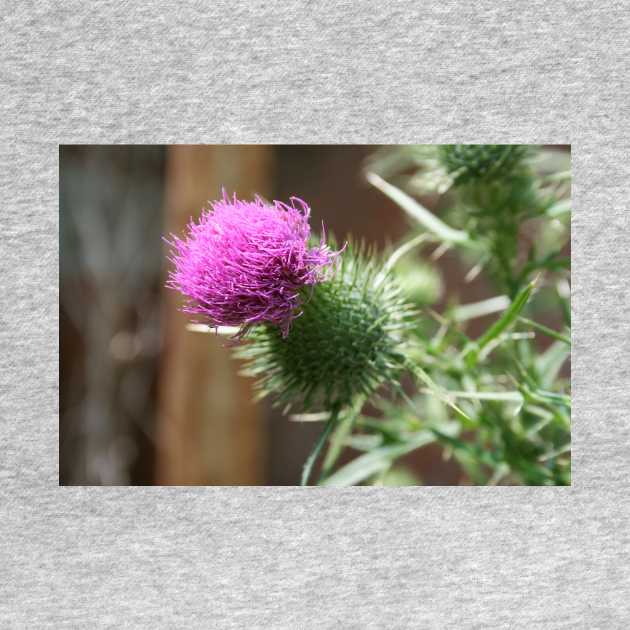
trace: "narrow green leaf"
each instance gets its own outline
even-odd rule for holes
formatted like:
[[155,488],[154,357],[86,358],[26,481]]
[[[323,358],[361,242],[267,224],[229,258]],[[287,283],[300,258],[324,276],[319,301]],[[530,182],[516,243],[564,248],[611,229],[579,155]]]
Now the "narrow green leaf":
[[358,396],[351,408],[345,411],[343,415],[340,415],[340,419],[338,424],[330,439],[328,450],[324,458],[322,469],[322,479],[330,473],[343,449],[344,445],[352,430],[354,423],[366,400],[365,396]]
[[477,302],[458,306],[453,309],[452,316],[456,321],[461,322],[495,313],[505,310],[510,305],[510,301],[508,297],[504,295],[500,295],[492,298]]
[[494,470],[499,463],[494,459],[490,451],[485,450],[444,433],[434,428],[433,432],[438,440],[442,445],[451,449],[457,460],[464,469],[473,482],[478,485],[485,485],[487,482],[486,474],[483,468],[484,466]]
[[355,485],[388,468],[394,460],[436,440],[431,431],[422,431],[412,436],[403,444],[397,444],[380,447],[370,452],[360,456],[322,481],[319,485],[333,487],[345,487]]
[[571,211],[572,204],[570,199],[565,200],[561,200],[557,202],[549,208],[547,210],[545,214],[550,218],[556,218],[564,214],[572,212]]
[[373,434],[357,434],[346,438],[344,445],[357,451],[368,452],[382,445],[383,441],[383,437],[381,435]]
[[326,424],[324,429],[311,452],[304,465],[300,483],[301,486],[306,486],[314,464],[326,441],[338,418],[338,409],[333,409],[330,417]]
[[477,340],[470,345],[464,352],[464,358],[470,365],[474,365],[477,361],[480,353],[486,346],[496,339],[514,323],[529,300],[532,294],[536,280],[531,282],[518,293],[510,305],[499,319]]
[[390,184],[384,180],[378,175],[370,172],[366,176],[367,180],[374,186],[395,202],[399,206],[411,217],[429,231],[445,242],[468,245],[473,245],[473,242],[467,232],[450,227],[438,218],[431,212],[410,196],[403,191]]
[[568,395],[538,389],[531,393],[536,397],[543,400],[547,400],[558,404],[570,409],[571,407],[571,397]]
[[551,388],[565,362],[570,357],[570,348],[563,342],[557,341],[550,346],[544,353],[537,357],[535,365],[539,374],[541,386],[545,388]]
[[453,402],[447,390],[445,390],[435,383],[425,371],[419,366],[414,366],[413,370],[415,375],[426,384],[430,392],[456,412],[457,415],[465,422],[469,424],[474,424],[474,420],[467,415],[464,411]]
[[570,346],[571,344],[571,339],[565,335],[562,334],[539,323],[529,319],[522,317],[518,317],[519,321],[529,326],[534,329],[539,331],[545,334],[550,337],[562,342]]
[[516,406],[512,415],[517,415],[520,411],[524,403],[524,398],[521,392],[517,391],[495,392],[461,391],[445,390],[445,394],[449,397],[473,400],[483,400],[514,403]]
[[384,275],[392,269],[401,258],[414,248],[427,241],[429,238],[426,233],[422,233],[401,245],[391,254],[383,267],[383,269],[379,274],[375,280],[375,284],[380,284],[382,275]]
[[571,444],[569,443],[555,450],[545,454],[539,457],[537,461],[542,462],[558,457],[558,456],[571,451]]

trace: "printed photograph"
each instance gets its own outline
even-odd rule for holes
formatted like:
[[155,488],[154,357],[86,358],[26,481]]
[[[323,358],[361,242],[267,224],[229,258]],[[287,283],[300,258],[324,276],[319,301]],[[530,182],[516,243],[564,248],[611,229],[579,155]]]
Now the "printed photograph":
[[418,145],[59,145],[60,278],[60,388],[59,453],[60,485],[263,486],[372,486],[571,485],[571,147],[565,145],[466,144]]

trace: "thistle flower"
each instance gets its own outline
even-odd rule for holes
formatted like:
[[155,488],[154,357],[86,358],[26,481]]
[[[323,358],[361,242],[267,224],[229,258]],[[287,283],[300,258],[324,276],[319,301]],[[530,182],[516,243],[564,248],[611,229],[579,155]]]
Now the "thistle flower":
[[398,383],[400,373],[405,369],[405,332],[413,328],[413,313],[404,300],[400,289],[390,274],[383,274],[374,257],[348,246],[334,275],[324,282],[304,291],[303,314],[295,320],[287,337],[283,338],[275,327],[265,326],[255,327],[248,336],[248,343],[237,350],[238,356],[247,361],[244,374],[257,377],[260,398],[269,395],[288,408],[296,407],[306,411],[340,408],[351,403],[356,395],[368,396],[384,383]]
[[522,145],[477,145],[456,144],[438,146],[438,158],[440,163],[453,178],[456,185],[466,183],[470,181],[499,179],[512,174],[528,155],[529,147]]
[[252,201],[241,201],[234,195],[231,199],[224,193],[223,199],[213,202],[210,209],[204,211],[197,223],[190,222],[184,239],[173,236],[168,242],[172,249],[170,259],[174,266],[169,275],[167,287],[180,291],[188,299],[183,311],[201,316],[204,322],[212,326],[230,326],[241,327],[240,335],[244,334],[253,324],[264,322],[279,328],[283,337],[287,335],[291,322],[299,313],[302,287],[322,281],[326,276],[326,271],[337,255],[326,246],[323,239],[318,246],[309,247],[310,228],[308,220],[311,210],[304,201],[292,196],[289,205],[276,201],[270,204],[257,197]]

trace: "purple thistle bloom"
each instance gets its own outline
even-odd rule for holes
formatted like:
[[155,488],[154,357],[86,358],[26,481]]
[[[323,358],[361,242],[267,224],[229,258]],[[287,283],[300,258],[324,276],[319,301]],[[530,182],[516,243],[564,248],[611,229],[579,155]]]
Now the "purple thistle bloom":
[[205,322],[212,326],[241,326],[241,335],[255,323],[266,322],[279,326],[285,336],[288,332],[291,320],[299,314],[300,288],[306,285],[312,285],[325,279],[326,271],[339,253],[330,251],[323,238],[318,247],[309,247],[310,227],[308,221],[310,209],[305,202],[292,196],[289,205],[276,201],[271,205],[257,196],[254,201],[240,201],[235,194],[231,200],[224,191],[224,198],[211,203],[212,209],[204,210],[198,222],[190,221],[185,238],[172,237],[167,241],[172,249],[169,259],[175,265],[168,278],[167,287],[180,291],[188,299],[183,311],[203,316]]

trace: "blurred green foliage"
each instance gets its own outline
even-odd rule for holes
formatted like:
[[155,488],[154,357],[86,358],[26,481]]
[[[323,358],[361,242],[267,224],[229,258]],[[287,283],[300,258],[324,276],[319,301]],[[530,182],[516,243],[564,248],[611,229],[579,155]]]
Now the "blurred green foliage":
[[[409,300],[420,308],[407,369],[416,376],[417,390],[394,399],[384,394],[369,398],[379,414],[362,415],[363,398],[343,410],[333,432],[320,484],[333,485],[408,483],[414,479],[397,472],[398,459],[430,444],[440,444],[445,457],[456,459],[463,472],[462,483],[483,484],[567,485],[571,483],[570,438],[570,259],[567,251],[570,238],[570,160],[568,152],[521,145],[448,145],[403,147],[379,150],[366,165],[366,179],[398,204],[410,216],[411,236],[420,232],[426,237],[416,238],[392,268]],[[492,290],[486,299],[473,304],[459,304],[458,295],[445,291],[439,270],[439,256],[449,249],[457,253],[463,266],[469,266],[464,283],[482,273]],[[348,464],[335,470],[335,462],[343,447],[360,453]],[[472,320],[488,322],[483,333],[472,336],[469,331]],[[428,194],[440,210],[438,216],[427,209],[421,201]]]

